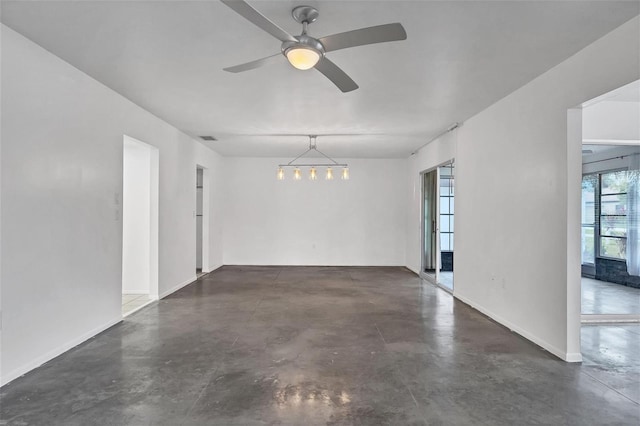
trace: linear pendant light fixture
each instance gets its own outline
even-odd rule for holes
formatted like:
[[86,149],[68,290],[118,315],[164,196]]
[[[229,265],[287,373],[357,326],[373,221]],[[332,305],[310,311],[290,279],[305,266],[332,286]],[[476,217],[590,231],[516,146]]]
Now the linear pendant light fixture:
[[[342,180],[349,180],[349,171],[348,164],[341,164],[317,149],[316,141],[317,135],[309,135],[309,148],[304,152],[286,164],[279,164],[276,176],[278,180],[285,180],[285,168],[290,167],[294,167],[293,178],[295,180],[302,180],[302,173],[300,167],[309,167],[309,179],[314,181],[318,179],[318,172],[317,168],[326,167],[326,172],[324,175],[326,180],[333,180],[334,178],[333,168],[342,168],[340,176]],[[312,151],[314,151],[320,154],[332,163],[314,163],[296,164],[295,162],[307,154]]]

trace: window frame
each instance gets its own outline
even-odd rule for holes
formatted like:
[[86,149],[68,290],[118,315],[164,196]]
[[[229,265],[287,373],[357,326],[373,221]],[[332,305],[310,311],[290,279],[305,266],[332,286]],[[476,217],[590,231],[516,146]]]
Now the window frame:
[[594,173],[598,176],[596,194],[595,198],[596,202],[595,209],[595,230],[594,237],[596,238],[595,245],[595,250],[596,258],[617,261],[626,263],[626,250],[625,253],[625,257],[623,258],[609,256],[602,254],[602,246],[601,242],[603,237],[617,239],[626,241],[627,237],[608,235],[603,235],[601,232],[602,217],[626,217],[629,215],[618,215],[602,214],[602,196],[621,195],[627,195],[627,192],[604,194],[602,194],[602,180],[603,175],[612,173],[628,171],[628,168],[617,168],[619,169],[604,170]]

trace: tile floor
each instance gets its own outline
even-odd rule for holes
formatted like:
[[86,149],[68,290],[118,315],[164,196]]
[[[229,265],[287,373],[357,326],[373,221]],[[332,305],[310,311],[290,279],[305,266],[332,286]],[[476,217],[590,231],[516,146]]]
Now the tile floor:
[[0,424],[15,425],[78,426],[141,425],[192,426],[215,425],[533,425],[639,425],[640,409],[635,391],[640,385],[637,340],[630,340],[635,327],[583,328],[585,365],[565,363],[453,298],[450,294],[402,268],[223,267],[166,298],[131,315],[116,326],[0,389]]
[[150,302],[151,300],[149,296],[145,294],[122,294],[122,315],[125,316],[134,311],[140,307]]
[[582,280],[582,314],[586,315],[591,314],[640,314],[640,289],[633,288],[616,284],[583,277]]

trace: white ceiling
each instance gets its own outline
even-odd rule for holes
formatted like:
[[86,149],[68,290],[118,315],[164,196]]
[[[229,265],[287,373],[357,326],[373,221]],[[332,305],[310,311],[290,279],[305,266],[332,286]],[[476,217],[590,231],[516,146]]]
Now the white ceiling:
[[316,70],[296,71],[284,60],[279,64],[238,74],[223,73],[222,68],[279,52],[279,42],[217,1],[28,1],[24,2],[2,1],[1,21],[143,107],[191,135],[214,135],[219,141],[205,144],[224,155],[289,157],[306,149],[307,137],[269,137],[265,134],[362,134],[358,136],[318,137],[318,147],[333,157],[404,157],[454,122],[468,118],[638,14],[639,2],[620,1],[461,2],[375,1],[302,1],[251,1],[252,5],[290,33],[298,34],[300,29],[290,16],[290,10],[298,4],[311,4],[320,10],[320,19],[309,28],[312,35],[319,36],[390,22],[402,22],[408,34],[408,40],[333,52],[327,55],[358,83],[361,89],[343,94]]

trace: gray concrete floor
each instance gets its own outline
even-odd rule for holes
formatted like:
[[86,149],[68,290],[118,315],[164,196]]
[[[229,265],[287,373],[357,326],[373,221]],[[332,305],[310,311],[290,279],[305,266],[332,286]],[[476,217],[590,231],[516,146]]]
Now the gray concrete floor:
[[125,316],[129,314],[144,305],[150,302],[151,298],[145,294],[122,294],[122,315]]
[[[124,322],[4,387],[0,393],[0,423],[15,425],[365,425],[552,425],[639,424],[639,405],[617,389],[607,375],[623,360],[612,357],[596,376],[597,362],[591,367],[564,363],[458,301],[445,291],[423,281],[403,268],[223,267],[182,290],[127,317]],[[620,347],[626,360],[637,360],[638,350],[632,345],[627,349]],[[638,385],[638,374],[632,374],[628,387]]]
[[441,271],[438,275],[438,283],[452,291],[453,291],[454,281],[454,272]]
[[582,314],[640,314],[640,289],[625,286],[613,283],[582,277]]
[[[621,324],[617,325],[610,324],[606,325],[582,325],[582,336],[583,372],[601,382],[617,392],[640,405],[640,324]],[[640,416],[640,407],[637,412]]]

